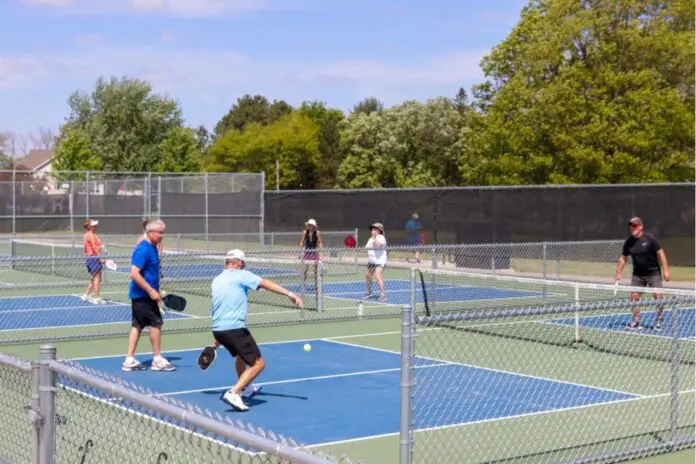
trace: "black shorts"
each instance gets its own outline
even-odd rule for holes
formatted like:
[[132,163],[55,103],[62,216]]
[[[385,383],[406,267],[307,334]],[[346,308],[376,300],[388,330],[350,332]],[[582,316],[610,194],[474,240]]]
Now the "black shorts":
[[240,356],[248,366],[255,364],[258,359],[262,356],[259,348],[250,332],[247,328],[234,329],[223,331],[213,331],[214,338],[223,346],[226,348],[233,357]]
[[376,270],[377,268],[381,268],[383,271],[386,266],[387,265],[372,263],[368,263],[367,265],[367,269],[370,270]]
[[662,288],[662,282],[661,275],[657,274],[642,276],[632,275],[631,286],[639,287]]
[[158,303],[146,296],[145,298],[132,299],[132,326],[142,328],[150,326],[153,327],[161,327],[163,323],[162,317]]

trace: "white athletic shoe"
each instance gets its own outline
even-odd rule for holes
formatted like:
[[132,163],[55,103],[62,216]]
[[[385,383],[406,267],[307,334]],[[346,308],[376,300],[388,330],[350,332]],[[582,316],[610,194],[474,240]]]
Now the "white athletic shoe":
[[96,298],[91,299],[91,302],[95,304],[102,305],[106,304],[106,301],[100,297]]
[[221,400],[227,404],[241,411],[247,411],[249,408],[244,403],[241,396],[235,393],[230,389],[222,395]]
[[258,394],[262,389],[262,385],[252,385],[242,390],[242,396],[248,398],[250,398]]
[[161,357],[157,359],[153,359],[152,363],[151,368],[154,371],[170,372],[175,370],[177,368],[166,359]]
[[122,370],[128,372],[130,372],[136,370],[144,370],[144,365],[134,358],[126,358],[123,364],[122,365]]
[[86,295],[86,294],[84,294],[79,298],[83,301],[87,301],[91,299]]

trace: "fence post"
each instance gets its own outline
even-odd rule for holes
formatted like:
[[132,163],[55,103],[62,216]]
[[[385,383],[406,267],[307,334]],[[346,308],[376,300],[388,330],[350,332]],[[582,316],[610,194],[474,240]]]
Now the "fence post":
[[209,181],[208,175],[207,171],[204,175],[204,181],[205,203],[205,251],[209,253]]
[[410,432],[412,415],[411,404],[412,383],[411,372],[412,342],[412,308],[408,305],[404,305],[402,309],[401,334],[401,363],[400,404],[400,439],[399,464],[411,464],[411,441]]
[[86,172],[85,180],[86,178],[85,187],[85,198],[86,202],[85,209],[86,213],[85,218],[90,218],[90,184],[90,171]]
[[54,443],[55,431],[55,402],[56,388],[55,375],[50,367],[50,363],[56,359],[56,347],[52,345],[42,345],[40,349],[39,372],[39,394],[40,408],[43,419],[40,442],[40,464],[53,464]]
[[265,186],[265,182],[266,180],[265,175],[265,171],[261,171],[260,202],[260,218],[259,222],[260,242],[260,246],[261,250],[264,250],[265,242]]
[[16,176],[16,168],[15,163],[13,158],[12,184],[12,235],[15,236],[16,234],[16,218],[17,214],[16,193],[16,183],[17,185]]
[[32,411],[31,415],[32,424],[34,428],[32,435],[32,464],[40,464],[41,435],[42,431],[42,422],[40,404],[40,393],[39,389],[40,381],[40,365],[38,361],[32,361],[31,366],[31,379],[32,385],[31,398],[31,402],[30,406]]
[[671,365],[670,388],[670,442],[673,444],[677,442],[679,425],[678,423],[679,393],[680,350],[680,344],[681,330],[679,304],[676,300],[672,312],[672,342]]
[[417,312],[417,308],[416,304],[417,304],[416,298],[417,292],[416,290],[417,286],[417,268],[411,268],[410,275],[410,303],[412,311],[414,317]]

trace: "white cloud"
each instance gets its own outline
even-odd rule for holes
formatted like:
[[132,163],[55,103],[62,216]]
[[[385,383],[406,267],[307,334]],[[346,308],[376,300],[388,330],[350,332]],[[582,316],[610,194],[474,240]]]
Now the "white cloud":
[[0,91],[6,90],[11,88],[28,84],[35,79],[45,76],[49,74],[46,64],[41,58],[21,57],[17,58],[11,57],[4,57],[0,56]]
[[91,44],[98,43],[103,41],[103,36],[96,34],[83,34],[85,35],[80,35],[73,38],[73,42],[77,44]]
[[[411,65],[400,65],[372,60],[354,61],[339,61],[331,63],[319,64],[297,61],[268,61],[254,58],[232,51],[212,50],[147,48],[134,49],[101,45],[87,48],[71,55],[59,56],[32,56],[0,59],[0,84],[7,88],[14,82],[50,76],[54,78],[69,77],[95,78],[99,76],[124,75],[135,77],[148,77],[170,88],[193,86],[228,86],[238,84],[252,84],[262,82],[275,82],[281,85],[316,83],[389,89],[395,87],[418,85],[466,84],[482,77],[479,63],[485,51],[471,51],[440,54],[423,63]],[[84,36],[83,40],[97,40],[97,37]]]
[[36,5],[44,5],[58,7],[65,7],[73,5],[74,0],[22,0],[24,3]]
[[131,7],[136,11],[151,11],[168,12],[172,13],[192,16],[216,14],[225,11],[245,11],[265,9],[271,5],[265,0],[131,0]]

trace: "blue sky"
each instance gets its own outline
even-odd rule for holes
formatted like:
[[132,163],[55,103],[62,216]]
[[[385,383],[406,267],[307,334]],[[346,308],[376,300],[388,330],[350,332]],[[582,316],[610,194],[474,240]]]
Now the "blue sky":
[[157,92],[166,92],[180,102],[188,125],[213,127],[239,96],[249,93],[285,100],[294,105],[316,98],[346,111],[365,96],[376,96],[388,106],[410,98],[421,100],[440,95],[453,96],[459,87],[467,88],[484,79],[478,62],[511,31],[526,0],[432,0],[175,0],[0,0],[0,106],[0,130],[26,134],[42,127],[57,130],[67,114],[67,96],[77,89],[90,90],[98,76],[126,75],[151,80]]

